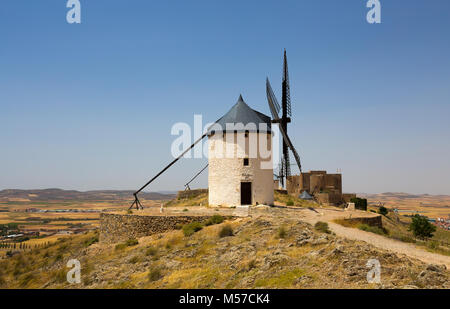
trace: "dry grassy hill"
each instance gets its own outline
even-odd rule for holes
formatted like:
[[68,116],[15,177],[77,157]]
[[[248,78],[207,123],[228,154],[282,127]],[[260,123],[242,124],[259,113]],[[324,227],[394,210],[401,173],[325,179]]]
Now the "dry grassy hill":
[[[364,242],[347,240],[325,232],[295,218],[295,212],[289,213],[284,210],[272,208],[263,214],[204,227],[189,237],[179,230],[142,238],[135,242],[111,245],[95,243],[97,235],[93,233],[65,238],[44,248],[24,252],[0,261],[0,286],[4,288],[381,288],[449,288],[449,273],[443,266],[426,264],[411,258],[378,249]],[[66,262],[74,257],[81,262],[81,285],[66,283]],[[366,266],[367,260],[377,258],[381,264],[381,284],[368,283],[366,277],[369,270]],[[232,228],[232,236],[219,237],[226,225]]]

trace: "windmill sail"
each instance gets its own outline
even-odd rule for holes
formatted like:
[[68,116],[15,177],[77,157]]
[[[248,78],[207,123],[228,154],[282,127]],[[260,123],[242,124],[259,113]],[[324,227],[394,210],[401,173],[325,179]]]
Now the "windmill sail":
[[283,70],[282,89],[282,95],[283,109],[286,109],[286,115],[290,117],[291,117],[292,114],[291,109],[290,88],[289,81],[288,67],[287,60],[286,51],[285,49],[284,54]]
[[[274,94],[269,81],[267,77],[266,82],[266,92],[269,106],[272,116],[275,121],[279,123],[280,119],[277,112],[276,113],[276,108],[277,100]],[[291,150],[294,157],[298,166],[300,173],[302,172],[300,158],[297,152],[287,134],[283,127],[284,126],[279,125],[279,128],[281,133],[283,137],[284,142],[286,143]]]

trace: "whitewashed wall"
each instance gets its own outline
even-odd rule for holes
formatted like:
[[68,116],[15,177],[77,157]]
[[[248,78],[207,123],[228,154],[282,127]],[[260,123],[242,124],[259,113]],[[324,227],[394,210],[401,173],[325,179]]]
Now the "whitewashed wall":
[[[271,144],[271,135],[264,133],[249,133],[247,138],[243,133],[226,133],[224,138],[222,132],[209,136],[209,172],[209,205],[214,206],[239,206],[241,197],[240,190],[241,182],[252,182],[252,203],[271,205],[274,200],[272,159]],[[250,141],[255,141],[255,147],[254,158],[250,157],[248,166],[243,166],[243,159],[250,156],[249,145]],[[258,150],[261,143],[268,153],[262,154]]]

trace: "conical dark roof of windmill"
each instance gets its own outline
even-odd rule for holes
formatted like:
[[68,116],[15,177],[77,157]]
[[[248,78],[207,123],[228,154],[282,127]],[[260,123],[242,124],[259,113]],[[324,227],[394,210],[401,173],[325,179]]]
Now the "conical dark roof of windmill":
[[270,117],[251,108],[245,103],[241,95],[240,95],[236,104],[222,117],[208,130],[209,135],[213,132],[234,132],[232,131],[242,132],[246,131],[251,132],[264,132],[271,133],[271,119]]

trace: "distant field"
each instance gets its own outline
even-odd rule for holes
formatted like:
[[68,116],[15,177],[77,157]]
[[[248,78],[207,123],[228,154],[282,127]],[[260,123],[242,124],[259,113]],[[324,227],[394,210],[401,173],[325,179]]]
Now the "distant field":
[[[123,210],[128,209],[132,201],[130,200],[117,200],[113,201],[50,201],[46,202],[40,201],[36,202],[24,201],[7,201],[0,202],[0,224],[17,223],[21,233],[39,231],[41,237],[32,239],[22,242],[32,247],[50,242],[54,242],[59,238],[67,237],[66,233],[73,233],[82,230],[91,230],[99,227],[100,212],[103,210]],[[151,207],[159,205],[160,201],[146,200],[142,200],[144,207]],[[55,210],[95,210],[99,212],[51,212]],[[25,212],[31,208],[50,211],[48,212]],[[0,249],[0,256],[3,256],[8,249]],[[3,241],[10,242],[8,239]]]
[[431,218],[443,217],[445,218],[450,216],[450,196],[446,195],[414,195],[402,193],[383,193],[381,194],[359,194],[359,195],[367,198],[370,205],[376,206],[379,202],[384,203],[385,207],[394,209],[397,208],[402,215],[419,213]]

